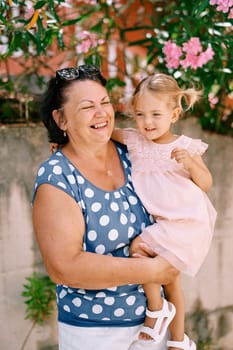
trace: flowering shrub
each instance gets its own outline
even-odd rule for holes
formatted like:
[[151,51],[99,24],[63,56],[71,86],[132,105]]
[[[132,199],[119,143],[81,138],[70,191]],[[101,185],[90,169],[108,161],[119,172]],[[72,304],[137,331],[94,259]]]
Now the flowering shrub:
[[[30,103],[32,91],[35,87],[43,87],[44,80],[41,71],[48,75],[54,72],[57,68],[86,62],[101,65],[104,74],[108,73],[110,78],[108,86],[116,100],[124,93],[131,93],[134,86],[145,74],[151,74],[156,70],[173,75],[180,85],[198,85],[204,89],[204,97],[194,112],[198,117],[203,128],[221,133],[233,134],[233,0],[169,0],[142,0],[138,1],[114,0],[51,1],[37,0],[9,0],[0,2],[0,78],[0,91],[8,96]],[[20,71],[16,78],[11,70],[17,62]],[[144,51],[140,54],[135,55],[134,47]]]
[[217,11],[218,11],[229,14],[228,15],[228,18],[231,19],[233,18],[233,1],[231,0],[210,0],[210,5],[217,5]]
[[[166,68],[173,68],[177,69],[180,66],[185,69],[190,67],[195,70],[199,67],[200,68],[213,58],[214,52],[210,45],[204,52],[202,46],[198,37],[193,37],[187,42],[183,43],[182,48],[175,44],[170,41],[165,42],[164,46],[162,50],[165,55]],[[182,60],[181,58],[182,54],[186,55]]]
[[173,75],[178,81],[179,85],[188,85],[193,84],[201,87],[204,91],[204,96],[201,102],[194,112],[198,117],[203,128],[221,133],[233,134],[233,23],[232,19],[233,7],[233,0],[207,0],[199,1],[181,0],[178,7],[178,2],[172,0],[168,1],[153,1],[154,7],[154,12],[151,18],[151,26],[147,28],[148,33],[143,40],[135,41],[134,45],[143,45],[147,50],[148,63],[153,66],[157,70]]
[[91,49],[94,49],[98,47],[98,45],[100,45],[104,44],[104,40],[102,39],[97,39],[96,33],[93,33],[86,30],[85,30],[81,32],[78,39],[77,49],[77,53],[80,54],[84,54],[88,53]]

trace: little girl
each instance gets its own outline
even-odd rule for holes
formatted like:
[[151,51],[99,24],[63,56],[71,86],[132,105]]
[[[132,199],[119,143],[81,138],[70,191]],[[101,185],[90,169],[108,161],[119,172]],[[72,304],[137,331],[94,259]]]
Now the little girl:
[[[131,247],[131,255],[136,256],[143,255],[142,242],[146,243],[159,255],[163,257],[180,271],[192,276],[197,273],[207,254],[211,243],[216,217],[216,212],[205,193],[209,190],[212,184],[212,177],[201,156],[207,149],[207,144],[198,139],[193,139],[186,136],[173,134],[171,127],[177,121],[184,110],[183,103],[185,103],[185,110],[191,108],[201,95],[199,91],[192,89],[181,90],[174,78],[164,74],[155,74],[142,80],[136,88],[132,98],[132,105],[135,117],[137,128],[115,129],[111,138],[127,145],[132,165],[132,178],[136,191],[149,213],[153,215],[156,223],[146,228],[139,237],[134,240]],[[137,342],[131,345],[130,350],[138,349],[139,344],[154,340],[156,345],[162,341],[169,325],[170,338],[167,342],[168,349],[175,349],[196,350],[196,345],[184,332],[184,322],[185,312],[184,299],[180,281],[180,274],[175,281],[165,286],[165,295],[169,302],[161,297],[160,285],[152,284],[143,285],[147,300],[146,319]]]

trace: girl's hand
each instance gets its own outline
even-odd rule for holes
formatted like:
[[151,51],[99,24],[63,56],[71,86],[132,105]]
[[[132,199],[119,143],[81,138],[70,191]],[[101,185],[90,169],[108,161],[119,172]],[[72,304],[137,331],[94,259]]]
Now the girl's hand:
[[132,242],[130,246],[130,256],[135,257],[155,257],[156,255],[156,253],[142,240],[140,236],[137,236]]
[[193,162],[193,160],[188,151],[184,149],[178,148],[174,148],[171,153],[171,159],[175,159],[177,163],[183,164],[184,168],[187,170],[189,170]]
[[56,143],[52,143],[51,141],[50,146],[50,153],[52,154],[58,150],[59,146],[60,145]]

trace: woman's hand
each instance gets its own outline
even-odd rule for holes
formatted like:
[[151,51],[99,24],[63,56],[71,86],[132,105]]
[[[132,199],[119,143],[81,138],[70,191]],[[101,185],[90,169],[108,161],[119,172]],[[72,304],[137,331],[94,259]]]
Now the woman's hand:
[[154,258],[153,261],[154,265],[156,282],[161,281],[160,284],[166,285],[167,284],[171,283],[174,279],[179,273],[180,272],[165,259],[163,257],[159,256],[151,249],[149,245],[142,240],[140,236],[137,236],[132,242],[130,246],[130,256],[134,257],[135,258]]

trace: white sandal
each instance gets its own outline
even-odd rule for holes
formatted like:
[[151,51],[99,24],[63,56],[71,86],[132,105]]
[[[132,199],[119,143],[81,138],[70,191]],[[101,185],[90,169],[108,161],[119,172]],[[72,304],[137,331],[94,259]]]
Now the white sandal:
[[167,341],[167,346],[170,347],[175,347],[184,350],[196,350],[196,345],[193,341],[189,339],[189,338],[185,333],[184,338],[184,340],[182,341]]
[[157,319],[153,328],[147,327],[148,326],[143,326],[140,331],[140,333],[144,333],[150,336],[156,344],[161,342],[165,336],[168,327],[175,315],[176,311],[175,306],[171,303],[169,302],[165,299],[163,299],[163,306],[161,310],[157,311],[153,311],[153,312],[146,309],[146,316]]

